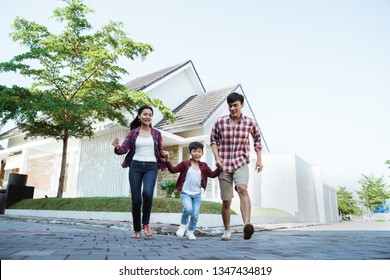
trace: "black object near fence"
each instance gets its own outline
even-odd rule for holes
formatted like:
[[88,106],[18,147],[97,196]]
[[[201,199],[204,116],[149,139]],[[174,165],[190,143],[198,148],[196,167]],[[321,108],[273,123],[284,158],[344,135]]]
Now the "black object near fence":
[[23,199],[29,198],[33,198],[34,192],[34,187],[28,186],[26,185],[27,181],[28,175],[24,174],[12,173],[9,176],[7,187],[5,190],[1,190],[0,195],[0,214],[4,214],[6,208],[15,203]]

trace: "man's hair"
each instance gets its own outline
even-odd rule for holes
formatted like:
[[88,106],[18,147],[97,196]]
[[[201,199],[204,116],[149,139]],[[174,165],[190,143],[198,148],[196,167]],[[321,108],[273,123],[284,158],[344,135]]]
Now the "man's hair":
[[234,92],[230,93],[227,97],[227,102],[228,104],[232,103],[236,101],[241,101],[239,102],[244,103],[244,97],[243,95],[236,92]]
[[191,153],[191,150],[199,148],[203,151],[204,145],[202,143],[198,142],[191,142],[189,145],[189,150]]

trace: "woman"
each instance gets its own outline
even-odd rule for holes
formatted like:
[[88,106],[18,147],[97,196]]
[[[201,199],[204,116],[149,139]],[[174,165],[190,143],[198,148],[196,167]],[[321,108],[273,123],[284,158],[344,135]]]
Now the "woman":
[[[130,131],[121,145],[119,145],[119,140],[115,139],[112,144],[115,148],[115,154],[120,155],[127,154],[121,167],[130,167],[129,174],[129,178],[132,200],[132,212],[134,232],[131,238],[139,238],[141,235],[141,229],[143,229],[146,237],[152,236],[152,230],[149,224],[154,189],[156,182],[158,169],[164,170],[166,166],[162,159],[167,155],[163,150],[161,133],[151,126],[153,115],[153,110],[150,106],[144,105],[138,109],[137,117],[131,122]],[[141,227],[141,204],[142,206],[142,228]]]

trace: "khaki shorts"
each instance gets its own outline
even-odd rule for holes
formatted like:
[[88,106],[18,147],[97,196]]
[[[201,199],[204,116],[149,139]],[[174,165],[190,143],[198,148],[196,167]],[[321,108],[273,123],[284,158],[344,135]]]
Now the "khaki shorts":
[[246,164],[233,172],[235,173],[222,172],[220,173],[219,178],[219,184],[220,190],[221,200],[229,200],[233,198],[234,197],[233,190],[233,181],[235,187],[238,185],[244,185],[248,186],[249,176],[249,169],[247,164]]

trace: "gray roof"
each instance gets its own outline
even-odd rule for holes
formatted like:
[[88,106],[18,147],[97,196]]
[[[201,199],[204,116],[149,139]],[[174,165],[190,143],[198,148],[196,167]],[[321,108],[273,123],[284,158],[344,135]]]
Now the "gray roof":
[[155,127],[166,131],[175,130],[186,127],[192,127],[198,125],[200,126],[204,124],[210,116],[225,100],[228,94],[234,91],[239,85],[233,86],[211,91],[204,93],[196,95],[191,96],[180,105],[172,111],[176,115],[176,119],[173,124],[169,124],[164,120],[160,121]]
[[138,77],[125,85],[129,90],[141,91],[155,83],[174,72],[189,64],[191,64],[196,74],[203,89],[204,89],[204,87],[201,81],[191,60],[188,60],[188,61],[172,66],[166,68],[143,76]]
[[19,127],[14,127],[4,132],[0,133],[0,139],[4,138],[9,135],[13,132],[17,130],[18,128]]

